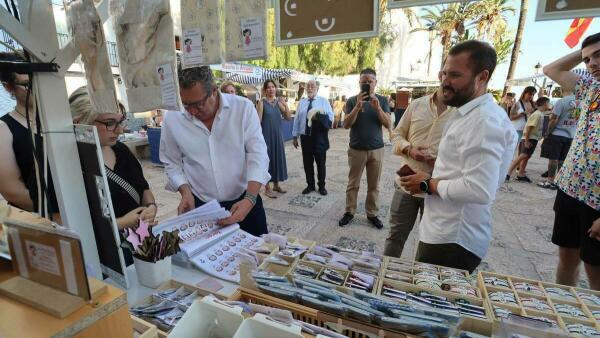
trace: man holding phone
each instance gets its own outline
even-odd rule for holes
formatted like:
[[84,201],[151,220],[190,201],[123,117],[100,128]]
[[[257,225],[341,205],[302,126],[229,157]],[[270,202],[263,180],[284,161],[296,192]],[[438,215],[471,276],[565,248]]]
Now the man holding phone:
[[386,97],[374,93],[377,82],[376,73],[373,69],[368,68],[361,71],[359,83],[362,90],[359,94],[348,99],[345,109],[346,115],[344,122],[344,129],[350,129],[350,142],[348,151],[349,173],[349,180],[346,193],[346,211],[338,224],[343,227],[353,219],[357,206],[357,198],[362,174],[366,167],[368,188],[365,206],[368,220],[378,229],[383,228],[383,224],[378,217],[378,186],[382,168],[384,149],[382,126],[389,128],[391,124],[389,114],[389,105]]
[[397,171],[398,176],[394,184],[395,189],[390,208],[390,231],[384,247],[384,256],[400,257],[406,242],[413,228],[419,212],[423,215],[425,194],[417,194],[413,196],[401,187],[399,178],[415,174],[414,170],[419,170],[431,174],[434,164],[442,134],[447,121],[457,110],[443,103],[441,99],[442,93],[441,86],[437,91],[412,101],[393,132],[393,139],[395,139],[394,154],[402,157],[401,169]]
[[419,170],[415,174],[401,178],[402,187],[414,195],[426,192],[424,212],[420,225],[419,242],[416,255],[416,261],[474,271],[486,254],[492,237],[491,216],[491,206],[508,170],[517,140],[517,134],[506,113],[495,101],[492,95],[487,92],[488,83],[496,66],[497,56],[494,48],[487,43],[475,40],[470,40],[458,44],[451,48],[443,67],[441,79],[441,99],[444,104],[457,108],[457,112],[449,119],[439,146],[439,154],[432,174]]

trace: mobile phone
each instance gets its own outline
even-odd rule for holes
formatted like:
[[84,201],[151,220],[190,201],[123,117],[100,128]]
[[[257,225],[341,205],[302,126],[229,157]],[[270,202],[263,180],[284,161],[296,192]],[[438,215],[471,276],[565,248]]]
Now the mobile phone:
[[360,92],[361,97],[365,94],[369,95],[370,93],[370,84],[368,83],[364,83],[360,85],[361,89],[361,94]]
[[415,174],[414,170],[409,166],[406,164],[400,168],[397,172],[397,174],[401,177],[413,175]]

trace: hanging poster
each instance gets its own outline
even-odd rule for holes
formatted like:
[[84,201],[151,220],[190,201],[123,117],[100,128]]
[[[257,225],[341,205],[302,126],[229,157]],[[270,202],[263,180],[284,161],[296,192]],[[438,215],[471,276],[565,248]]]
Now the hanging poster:
[[276,0],[275,5],[275,38],[277,46],[359,38],[372,37],[378,36],[379,16],[379,0],[330,0],[326,2],[321,2],[319,6],[315,6],[313,1],[307,0]]
[[182,31],[180,36],[182,41],[181,50],[183,57],[183,68],[187,68],[220,63],[222,62],[221,38],[221,28],[220,23],[221,19],[220,0],[181,0],[181,23]]
[[68,27],[73,39],[75,45],[80,53],[83,64],[88,85],[87,87],[92,105],[94,111],[102,113],[107,112],[117,112],[118,110],[116,93],[112,70],[109,60],[105,36],[103,30],[103,26],[93,1],[91,0],[75,0],[71,1],[65,1],[65,7]]
[[157,69],[157,73],[159,77],[160,86],[162,102],[162,106],[168,109],[173,110],[177,110],[178,108],[177,100],[178,96],[177,87],[175,83],[175,78],[171,63],[161,64]]
[[459,2],[465,2],[469,0],[453,0],[455,1],[449,0],[388,0],[388,9],[398,8],[402,8],[418,6],[432,5],[445,4]]
[[246,59],[254,58],[258,58],[262,57],[265,53],[265,44],[264,37],[262,34],[264,30],[263,27],[263,23],[260,18],[256,17],[257,18],[241,18],[241,31],[240,38],[241,36],[244,51],[244,55]]
[[267,4],[266,0],[250,0],[246,1],[232,0],[225,0],[224,4],[225,26],[225,62],[259,59],[263,59],[267,57],[266,25],[267,15]]
[[600,16],[600,0],[539,0],[535,19],[536,21],[581,18],[591,18]]
[[[172,17],[171,17],[169,0],[115,0],[110,0],[109,8],[116,36],[120,65],[121,76],[125,85],[129,111],[134,112],[143,112],[156,109],[179,110],[179,100],[176,74],[173,70],[176,66],[175,43]],[[162,92],[164,82],[167,76],[171,77],[170,81],[175,87],[175,101],[165,101]],[[170,64],[170,73],[166,70],[165,64]],[[162,73],[157,70],[162,67]]]

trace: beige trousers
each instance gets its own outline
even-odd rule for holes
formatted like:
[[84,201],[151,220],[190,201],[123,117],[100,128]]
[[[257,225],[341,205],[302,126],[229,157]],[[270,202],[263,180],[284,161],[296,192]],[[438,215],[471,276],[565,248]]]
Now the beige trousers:
[[368,217],[373,217],[378,215],[379,208],[378,205],[378,197],[379,193],[378,186],[382,169],[383,158],[385,151],[383,147],[382,148],[373,150],[359,150],[348,148],[348,162],[350,168],[348,178],[348,184],[346,194],[346,212],[355,215],[357,207],[357,199],[362,175],[365,168],[367,177],[367,193],[365,206],[366,212]]

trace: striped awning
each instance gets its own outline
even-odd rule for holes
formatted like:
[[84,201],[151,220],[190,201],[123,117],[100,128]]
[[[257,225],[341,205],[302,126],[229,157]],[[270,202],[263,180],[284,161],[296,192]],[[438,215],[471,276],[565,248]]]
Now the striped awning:
[[270,79],[272,80],[276,80],[280,78],[288,78],[292,76],[293,70],[289,69],[275,69],[261,68],[262,72],[256,72],[252,75],[239,73],[226,73],[225,78],[228,80],[242,84],[252,85],[257,84],[261,84],[265,81]]

